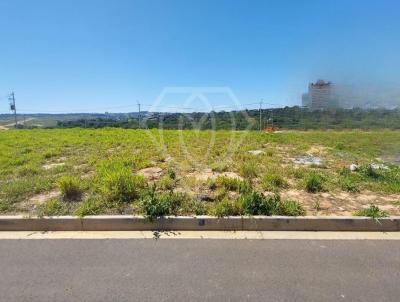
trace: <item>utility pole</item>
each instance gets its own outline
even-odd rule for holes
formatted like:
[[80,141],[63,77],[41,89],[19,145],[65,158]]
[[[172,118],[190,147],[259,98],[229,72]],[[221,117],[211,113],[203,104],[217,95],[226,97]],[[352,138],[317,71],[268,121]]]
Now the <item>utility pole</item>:
[[138,107],[138,115],[139,129],[141,129],[141,104],[138,102],[137,101]]
[[9,95],[10,106],[10,110],[14,112],[15,126],[16,129],[17,127],[17,116],[15,100],[15,96],[14,92],[10,92],[12,93]]
[[261,133],[262,129],[262,105],[263,101],[261,99],[260,103],[259,112],[259,130]]
[[272,130],[274,127],[274,122],[273,113],[273,109],[272,107],[271,112],[272,126]]

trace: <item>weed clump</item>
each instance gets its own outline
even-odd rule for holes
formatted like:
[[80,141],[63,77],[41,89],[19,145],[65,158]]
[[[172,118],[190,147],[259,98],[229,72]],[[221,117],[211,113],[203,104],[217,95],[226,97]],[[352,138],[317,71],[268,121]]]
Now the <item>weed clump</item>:
[[63,198],[67,200],[79,200],[82,196],[83,190],[81,186],[80,180],[78,178],[71,176],[64,176],[59,179],[58,184],[59,187],[61,191]]
[[175,186],[175,181],[173,177],[172,179],[169,175],[165,175],[167,176],[162,177],[159,182],[158,185],[161,189],[166,190],[172,190]]
[[360,192],[360,191],[356,183],[349,177],[341,178],[339,182],[342,189],[349,192],[354,193]]
[[282,188],[287,188],[288,186],[288,182],[279,174],[275,172],[272,172],[265,175],[262,180],[262,185],[265,190],[271,190],[269,191],[276,190]]
[[236,216],[241,215],[241,212],[236,203],[231,201],[227,198],[224,198],[223,200],[215,204],[213,210],[211,211],[213,215],[218,216],[216,217]]
[[269,216],[273,215],[288,216],[300,216],[305,215],[305,209],[299,202],[290,200],[283,201],[278,194],[271,196],[266,197],[259,193],[253,191],[253,192],[241,195],[237,202],[241,209],[241,213],[245,215],[265,215]]
[[324,186],[323,185],[325,180],[324,179],[322,176],[316,173],[312,173],[310,174],[309,174],[305,181],[305,188],[307,192],[311,193],[315,193],[320,192],[324,190]]
[[90,215],[98,215],[102,213],[106,210],[107,207],[106,203],[102,200],[94,198],[92,198],[83,202],[80,206],[75,212],[75,215],[82,217]]
[[139,175],[133,175],[129,169],[119,169],[106,172],[101,181],[100,190],[103,195],[105,199],[111,202],[122,203],[129,203],[140,197],[140,193],[145,187],[146,183],[144,177]]
[[37,212],[38,217],[49,216],[59,216],[67,214],[68,211],[66,205],[60,201],[56,199],[53,199],[44,204],[39,206]]
[[234,177],[219,176],[215,181],[215,182],[211,181],[209,184],[209,188],[214,188],[221,187],[229,191],[236,191],[242,193],[247,192],[251,190],[251,185],[249,182],[241,180],[241,179]]
[[177,215],[179,209],[183,202],[185,198],[184,194],[174,193],[175,192],[163,193],[156,193],[154,186],[141,200],[141,207],[146,217],[151,221],[158,218],[169,215]]
[[297,201],[291,200],[288,200],[284,201],[279,201],[278,205],[274,214],[274,215],[291,216],[303,216],[307,213],[306,212],[302,204]]
[[244,163],[240,168],[240,172],[243,177],[247,179],[252,179],[256,177],[257,177],[257,168],[255,162],[251,161]]
[[387,212],[380,209],[379,207],[372,204],[369,208],[357,210],[353,215],[356,216],[360,216],[369,217],[375,219],[377,219],[387,217],[389,216]]

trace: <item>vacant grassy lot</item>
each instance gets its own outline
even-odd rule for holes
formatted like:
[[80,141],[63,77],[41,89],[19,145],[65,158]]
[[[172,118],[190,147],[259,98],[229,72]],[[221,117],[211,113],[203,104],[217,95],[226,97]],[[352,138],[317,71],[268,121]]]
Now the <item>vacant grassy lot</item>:
[[[294,131],[270,134],[256,132],[204,131],[100,129],[96,130],[76,129],[18,130],[0,131],[0,214],[23,213],[29,215],[58,215],[67,214],[84,215],[106,213],[132,213],[143,214],[153,217],[178,214],[251,215],[261,214],[274,215],[350,215],[356,211],[374,204],[391,215],[400,215],[400,131],[320,131],[298,132]],[[301,160],[319,157],[315,164],[305,164]],[[357,171],[350,171],[349,164],[357,164]]]

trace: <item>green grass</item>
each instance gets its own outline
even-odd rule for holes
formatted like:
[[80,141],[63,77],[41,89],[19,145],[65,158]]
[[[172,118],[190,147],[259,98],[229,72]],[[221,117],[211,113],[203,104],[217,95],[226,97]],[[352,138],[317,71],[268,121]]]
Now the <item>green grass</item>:
[[271,171],[264,175],[262,179],[263,190],[264,189],[269,191],[273,191],[288,187],[288,183],[283,177],[281,174],[274,171]]
[[105,201],[98,198],[92,198],[87,200],[80,204],[79,209],[78,207],[74,213],[77,216],[82,217],[90,215],[96,215],[103,214],[109,207]]
[[53,199],[42,205],[38,208],[37,214],[39,217],[48,216],[59,216],[66,215],[68,212],[67,205],[62,202],[56,199]]
[[320,192],[325,190],[324,185],[325,181],[324,177],[319,174],[312,172],[306,177],[305,182],[305,189],[306,191],[311,193],[315,193]]
[[[172,190],[190,192],[191,199],[186,198],[175,212],[182,214],[210,213],[215,205],[223,201],[220,207],[229,207],[226,198],[232,203],[241,195],[253,191],[283,191],[289,189],[304,189],[310,192],[328,191],[333,192],[363,192],[367,190],[380,194],[400,194],[400,167],[388,165],[389,169],[374,170],[368,165],[385,154],[399,155],[400,151],[400,131],[383,130],[367,131],[318,131],[273,133],[217,131],[195,131],[159,130],[91,129],[44,129],[0,131],[0,213],[26,211],[24,204],[35,195],[60,189],[66,200],[72,200],[78,209],[67,206],[66,211],[70,214],[87,215],[134,208],[138,212],[143,211],[140,202],[147,193],[150,182],[137,174],[140,169],[153,166],[162,167],[165,177],[156,180],[157,194],[168,194]],[[306,154],[311,146],[318,146],[325,150],[321,156],[324,160],[326,167],[297,166],[290,159]],[[200,171],[206,168],[213,169],[214,173],[235,172],[246,180],[219,177],[207,184],[185,175],[194,171]],[[211,191],[216,201],[204,203],[198,199],[200,189]],[[357,163],[362,167],[356,172],[348,172],[348,166],[352,163]],[[246,150],[264,150],[263,154],[256,156],[249,154]],[[59,163],[64,165],[48,169],[43,167]],[[173,161],[164,161],[168,155]],[[215,142],[210,143],[212,136]]]
[[64,198],[64,199],[69,200],[77,200],[81,199],[83,192],[80,181],[77,177],[69,176],[64,176],[59,179],[58,184],[59,187]]
[[383,217],[388,217],[388,213],[382,210],[377,206],[373,205],[372,204],[369,208],[363,209],[358,210],[354,212],[354,216],[360,216],[369,217],[374,219],[385,218]]

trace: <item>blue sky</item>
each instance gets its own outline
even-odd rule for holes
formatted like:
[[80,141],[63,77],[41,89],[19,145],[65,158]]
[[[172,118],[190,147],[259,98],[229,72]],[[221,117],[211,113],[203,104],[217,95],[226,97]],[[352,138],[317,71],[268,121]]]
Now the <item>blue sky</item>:
[[[144,104],[153,104],[165,87],[230,87],[242,104],[263,101],[280,105],[300,105],[300,96],[307,88],[308,82],[322,77],[336,82],[400,84],[400,1],[345,0],[241,1],[193,1],[132,1],[71,1],[37,1],[0,0],[0,112],[8,112],[6,94],[11,90],[15,90],[18,110],[24,112],[135,111],[137,99]],[[186,97],[169,95],[160,102],[160,106],[182,106]],[[212,106],[231,105],[232,101],[226,96],[214,95],[206,97]],[[189,106],[202,110],[202,102],[194,101]]]

